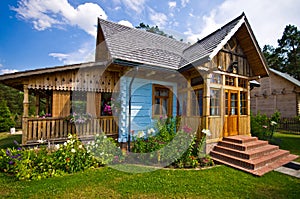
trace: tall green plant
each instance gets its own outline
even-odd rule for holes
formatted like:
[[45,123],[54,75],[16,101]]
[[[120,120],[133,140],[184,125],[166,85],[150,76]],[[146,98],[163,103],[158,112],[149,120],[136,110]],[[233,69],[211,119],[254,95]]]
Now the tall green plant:
[[1,132],[9,131],[10,129],[10,128],[14,127],[15,123],[13,119],[11,117],[11,113],[7,105],[7,102],[5,100],[1,100],[0,103],[0,132]]

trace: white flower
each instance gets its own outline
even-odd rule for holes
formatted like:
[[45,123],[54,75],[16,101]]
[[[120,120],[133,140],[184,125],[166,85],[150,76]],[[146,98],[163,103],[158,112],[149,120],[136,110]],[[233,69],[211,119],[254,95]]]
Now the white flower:
[[271,121],[271,126],[277,125],[277,122],[273,121]]
[[84,147],[81,145],[79,145],[78,148],[81,149]]
[[149,128],[151,129],[148,129],[147,133],[149,134],[147,135],[152,135],[150,134],[155,133],[155,130],[153,128]]
[[108,136],[104,135],[104,139],[108,138],[106,137]]
[[68,139],[71,139],[73,137],[72,134],[69,134],[68,137]]
[[41,144],[42,144],[46,142],[47,141],[42,139],[44,138],[42,138],[36,141]]
[[72,141],[68,140],[67,139],[67,143],[70,143]]
[[67,146],[67,142],[64,142],[64,146]]
[[76,150],[72,148],[71,151],[73,153],[77,152],[76,151]]
[[60,145],[58,144],[57,145],[56,143],[55,148],[57,151],[60,147]]
[[203,129],[202,132],[203,133],[208,136],[211,136],[211,133],[209,129]]
[[138,138],[141,138],[145,136],[145,135],[144,131],[139,131],[137,135]]

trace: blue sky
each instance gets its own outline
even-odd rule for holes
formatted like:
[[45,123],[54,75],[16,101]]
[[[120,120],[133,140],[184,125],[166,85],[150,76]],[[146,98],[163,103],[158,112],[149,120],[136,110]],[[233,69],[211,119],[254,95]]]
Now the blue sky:
[[241,14],[245,12],[260,46],[267,44],[277,46],[277,39],[281,38],[285,25],[292,24],[300,27],[300,1],[296,0],[216,0],[171,0],[167,1],[155,0],[0,0],[0,74],[18,71],[92,61],[94,55],[97,17],[123,24],[130,26],[136,26],[141,22],[151,25],[157,25],[167,33],[185,41],[192,43],[210,33]]

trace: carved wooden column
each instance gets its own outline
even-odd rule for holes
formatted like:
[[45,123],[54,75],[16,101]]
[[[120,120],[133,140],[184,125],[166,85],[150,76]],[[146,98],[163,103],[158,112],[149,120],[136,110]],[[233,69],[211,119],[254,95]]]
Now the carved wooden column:
[[26,84],[24,84],[23,89],[24,94],[23,105],[23,110],[22,127],[23,134],[22,137],[22,144],[26,144],[28,135],[26,134],[28,134],[27,129],[28,124],[29,110],[29,96],[28,85]]

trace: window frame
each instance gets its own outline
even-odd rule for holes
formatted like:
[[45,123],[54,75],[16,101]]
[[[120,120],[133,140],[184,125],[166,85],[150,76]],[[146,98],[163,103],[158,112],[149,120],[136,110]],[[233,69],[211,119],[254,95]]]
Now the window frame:
[[[173,114],[173,95],[172,88],[169,86],[165,86],[157,84],[153,84],[152,87],[152,117],[158,117],[166,115],[169,117],[171,117]],[[165,114],[163,113],[161,108],[160,107],[160,111],[159,115],[155,114],[156,109],[155,111],[156,100],[157,98],[162,99],[168,99],[167,109]],[[161,90],[165,89],[168,90],[168,96],[156,96],[156,92],[159,88]],[[160,105],[162,105],[162,101],[161,100]]]

